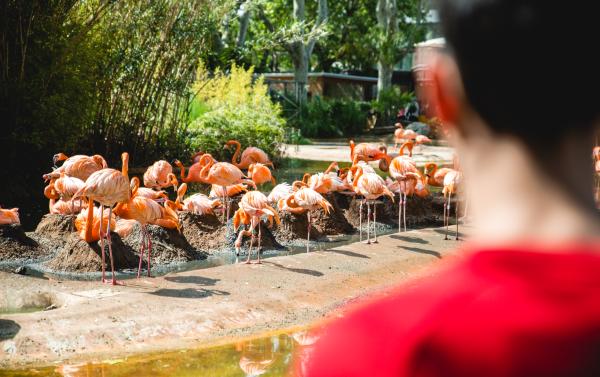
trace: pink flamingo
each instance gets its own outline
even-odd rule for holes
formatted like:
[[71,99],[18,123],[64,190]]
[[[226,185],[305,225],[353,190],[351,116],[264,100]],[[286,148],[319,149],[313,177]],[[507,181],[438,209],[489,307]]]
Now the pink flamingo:
[[[102,259],[102,282],[106,282],[105,272],[104,238],[108,244],[111,266],[112,278],[112,284],[116,285],[112,247],[110,232],[112,222],[108,222],[106,234],[102,232],[104,208],[106,206],[109,210],[108,218],[111,218],[113,206],[120,202],[128,202],[130,198],[128,171],[128,167],[129,155],[125,151],[122,155],[122,171],[109,168],[99,170],[90,175],[86,181],[84,186],[75,194],[75,198],[86,196],[92,205],[94,200],[100,203],[100,236]],[[92,210],[92,208],[87,209]]]
[[363,167],[357,165],[352,168],[356,173],[353,182],[353,187],[356,193],[364,197],[362,202],[361,200],[359,221],[360,235],[362,242],[362,207],[363,201],[367,203],[367,210],[368,214],[367,219],[367,244],[371,244],[370,237],[370,203],[372,202],[374,206],[374,239],[373,243],[378,243],[376,229],[376,204],[374,201],[385,195],[394,201],[394,195],[387,187],[384,180],[378,175],[374,173],[364,173]]
[[[254,230],[258,225],[258,242],[257,251],[258,259],[257,263],[261,264],[260,257],[261,239],[262,235],[261,230],[261,217],[267,217],[271,223],[273,218],[278,225],[280,221],[277,213],[269,204],[267,197],[259,191],[250,191],[243,196],[239,203],[240,209],[236,211],[242,223],[247,223],[250,216],[250,229],[241,231],[235,241],[236,254],[239,255],[239,251],[241,247],[243,237],[250,235],[251,239],[246,263],[250,264],[251,253],[255,239]],[[241,224],[237,219],[234,223],[234,229],[237,230]]]
[[249,147],[244,150],[240,155],[241,145],[239,141],[235,140],[230,140],[225,144],[224,149],[228,149],[232,146],[235,146],[236,149],[232,159],[231,163],[240,169],[248,169],[251,164],[256,163],[260,163],[274,168],[273,164],[270,160],[268,156],[262,149],[254,147]]
[[399,185],[399,194],[400,198],[399,203],[399,214],[398,218],[399,224],[399,231],[401,231],[402,223],[404,223],[404,231],[406,231],[406,209],[407,197],[416,193],[419,197],[426,197],[429,193],[424,182],[424,177],[422,177],[414,162],[411,158],[402,155],[393,159],[390,165],[389,174]]
[[[456,170],[448,168],[440,168],[434,163],[427,163],[424,172],[427,179],[426,182],[430,185],[439,187],[443,187],[443,193],[445,201],[444,210],[444,225],[446,228],[445,240],[449,240],[448,239],[450,208],[452,195],[457,194],[458,189],[462,182],[462,174]],[[458,198],[455,205],[456,219],[456,240],[459,240],[458,223]]]
[[65,172],[67,176],[75,177],[85,181],[93,173],[101,169],[107,168],[107,164],[104,158],[99,155],[90,156],[84,155],[76,155],[68,158],[64,153],[59,153],[53,156],[53,160],[54,164],[59,161],[64,161],[63,165],[52,172],[44,175],[43,179],[47,180],[52,178],[56,178],[60,177],[61,172]]
[[18,210],[18,208],[6,209],[4,209],[0,208],[0,225],[20,224],[20,220]]
[[[204,166],[199,175],[200,179],[207,183],[222,186],[225,193],[228,186],[244,183],[251,186],[256,189],[255,183],[251,180],[246,178],[240,169],[232,164],[224,162],[215,162],[211,155],[206,154],[202,156],[200,163],[204,165]],[[229,208],[225,195],[223,198],[223,202],[225,206],[224,216],[224,220],[229,219]]]
[[147,169],[143,176],[144,186],[154,189],[160,190],[166,187],[171,186],[176,190],[178,185],[177,177],[173,174],[171,164],[164,160],[157,161]]

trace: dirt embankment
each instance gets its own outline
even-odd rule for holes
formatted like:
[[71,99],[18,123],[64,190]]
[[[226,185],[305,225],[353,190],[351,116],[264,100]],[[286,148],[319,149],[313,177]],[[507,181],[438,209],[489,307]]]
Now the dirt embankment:
[[[99,242],[87,243],[79,238],[74,227],[73,216],[55,215],[45,215],[35,232],[26,234],[19,226],[0,226],[0,265],[10,269],[27,264],[45,262],[42,267],[53,271],[83,273],[101,271],[101,255]],[[165,265],[203,259],[208,254],[220,252],[233,252],[236,236],[231,219],[225,224],[220,214],[199,216],[186,212],[180,213],[181,233],[152,225],[148,226],[153,248],[152,265]],[[334,208],[328,216],[321,210],[311,213],[311,240],[324,240],[329,236],[356,233],[360,224],[361,200],[351,195],[336,193],[325,196]],[[281,213],[281,224],[270,229],[265,224],[261,225],[261,245],[263,249],[280,249],[306,239],[308,227],[307,216]],[[441,225],[443,210],[443,199],[439,193],[426,198],[409,198],[407,205],[407,223],[408,227]],[[129,236],[123,239],[111,232],[114,263],[117,269],[137,268],[142,237],[141,227],[137,224]],[[398,199],[394,202],[384,197],[377,206],[377,227],[390,229],[398,225]],[[241,196],[230,199],[230,215],[234,212]],[[363,231],[366,227],[367,207],[362,205],[362,219]],[[244,237],[243,251],[248,249],[250,237]]]

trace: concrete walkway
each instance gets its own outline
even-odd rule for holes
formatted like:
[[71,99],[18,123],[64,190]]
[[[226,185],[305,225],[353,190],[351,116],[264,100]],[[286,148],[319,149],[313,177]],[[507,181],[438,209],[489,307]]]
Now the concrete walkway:
[[95,282],[85,282],[46,280],[0,272],[0,297],[22,297],[41,295],[52,300],[58,308],[50,311],[4,315],[0,321],[0,368],[22,365],[40,365],[63,361],[92,360],[123,357],[130,354],[197,347],[226,341],[243,336],[256,335],[271,330],[308,325],[338,310],[344,303],[382,290],[426,273],[431,274],[429,267],[451,254],[460,243],[443,240],[441,229],[425,229],[383,236],[378,244],[368,245],[358,243],[319,252],[269,258],[261,265],[237,264],[173,274],[158,278],[125,281],[125,286],[112,287]]
[[[334,143],[317,143],[309,145],[286,145],[284,150],[287,157],[309,160],[351,162],[350,155],[350,150],[348,144]],[[434,162],[440,165],[451,165],[453,157],[454,149],[450,147],[421,145],[423,146],[416,146],[413,151],[413,158],[418,166],[422,167],[426,162]],[[397,149],[390,148],[388,153],[392,156],[397,156]]]

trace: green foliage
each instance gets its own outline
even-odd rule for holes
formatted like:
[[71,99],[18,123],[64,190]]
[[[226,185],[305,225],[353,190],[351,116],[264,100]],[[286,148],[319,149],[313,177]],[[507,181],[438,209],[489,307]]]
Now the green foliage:
[[416,98],[413,92],[401,92],[399,88],[394,87],[388,90],[385,90],[380,93],[378,100],[374,100],[371,104],[374,111],[377,113],[380,120],[385,125],[393,124],[395,122],[396,116],[399,110],[402,109]]
[[284,123],[279,105],[272,102],[267,93],[267,87],[260,78],[253,83],[253,68],[246,70],[233,64],[228,75],[218,70],[211,76],[202,65],[198,70],[197,78],[193,86],[195,95],[194,104],[202,103],[205,107],[206,111],[192,121],[188,129],[190,142],[193,149],[210,153],[216,158],[228,158],[223,149],[225,142],[231,139],[239,140],[243,147],[254,146],[262,149],[271,156],[276,156],[279,152],[279,146],[284,138]]
[[364,102],[336,99],[327,99],[319,97],[315,97],[310,101],[300,110],[298,115],[289,121],[289,125],[300,130],[303,137],[316,138],[343,137],[354,136],[359,134],[365,129],[370,105]]

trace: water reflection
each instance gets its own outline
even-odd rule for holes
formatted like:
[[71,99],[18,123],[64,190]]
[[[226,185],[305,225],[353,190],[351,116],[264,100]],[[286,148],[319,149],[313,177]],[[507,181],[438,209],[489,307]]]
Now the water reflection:
[[223,346],[194,350],[187,350],[150,355],[110,360],[99,363],[77,363],[61,365],[57,367],[50,367],[25,370],[1,371],[3,376],[18,377],[42,376],[85,377],[173,376],[212,376],[239,377],[261,376],[270,377],[289,376],[289,370],[296,361],[301,371],[310,354],[317,338],[312,332],[304,331],[299,331],[291,334],[278,334],[265,337],[242,341]]

